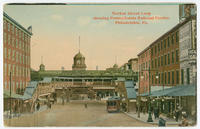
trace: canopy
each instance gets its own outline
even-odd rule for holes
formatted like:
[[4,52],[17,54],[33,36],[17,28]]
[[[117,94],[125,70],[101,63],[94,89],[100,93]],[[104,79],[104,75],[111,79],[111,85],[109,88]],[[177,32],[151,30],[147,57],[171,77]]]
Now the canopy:
[[[10,91],[6,90],[4,90],[3,93],[4,96],[3,97],[7,99],[8,98],[10,98]],[[19,99],[23,96],[22,95],[16,94],[12,92],[11,93],[11,98]]]
[[[196,94],[195,86],[193,85],[187,85],[181,86],[182,85],[178,86],[174,86],[171,88],[166,89],[162,90],[159,90],[151,92],[150,96],[195,96]],[[141,96],[149,96],[149,93],[143,93],[145,94],[141,94]]]
[[137,95],[133,84],[133,81],[125,81],[125,86],[127,94],[127,98],[130,99],[136,99]]
[[24,95],[20,98],[24,100],[31,99],[34,93],[36,88],[37,88],[38,84],[38,82],[36,81],[33,81],[29,82],[29,83],[25,90]]

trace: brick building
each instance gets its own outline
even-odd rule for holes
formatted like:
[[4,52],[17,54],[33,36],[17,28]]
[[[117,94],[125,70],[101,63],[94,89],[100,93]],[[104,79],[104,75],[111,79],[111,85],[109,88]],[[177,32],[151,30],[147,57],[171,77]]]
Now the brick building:
[[147,48],[138,54],[138,58],[139,74],[139,93],[145,93],[149,92],[149,70],[151,57],[150,53],[151,54],[150,48],[148,46]]
[[[26,29],[12,18],[9,16],[4,12],[3,15],[3,41],[4,57],[3,68],[4,74],[3,72],[4,78],[3,77],[4,83],[4,89],[6,90],[10,90],[10,84],[12,88],[12,92],[17,93],[15,92],[20,93],[27,85],[27,84],[30,80],[30,45],[32,33],[32,29],[31,25],[28,29]],[[10,78],[10,72],[11,74],[11,81]]]

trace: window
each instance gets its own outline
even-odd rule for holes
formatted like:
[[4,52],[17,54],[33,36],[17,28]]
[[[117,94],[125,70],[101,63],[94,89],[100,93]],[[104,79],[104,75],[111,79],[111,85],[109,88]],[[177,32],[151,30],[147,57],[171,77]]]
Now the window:
[[167,65],[167,55],[163,55],[165,56],[165,65]]
[[190,70],[191,69],[187,68],[187,84],[190,84]]
[[176,35],[176,43],[180,42],[179,41],[179,35],[177,30]]
[[8,64],[8,73],[10,76],[11,68],[11,64]]
[[157,68],[157,59],[155,59],[155,68]]
[[15,44],[16,42],[16,48],[18,48],[18,40],[17,38]]
[[16,38],[18,35],[18,30],[19,29],[15,28],[15,32]]
[[8,49],[8,58],[10,61],[11,57],[11,49]]
[[21,30],[17,31],[19,32],[19,37],[21,40]]
[[177,69],[176,74],[176,84],[179,84],[179,71]]
[[172,71],[172,84],[174,84],[174,71]]
[[158,52],[160,52],[160,43],[158,43]]
[[153,73],[152,76],[152,85],[154,82]]
[[6,60],[7,54],[7,48],[4,48],[4,57]]
[[153,57],[153,47],[151,50],[151,54]]
[[158,67],[160,67],[160,56],[158,59]]
[[168,47],[170,47],[170,41],[169,36],[167,39]]
[[7,30],[10,31],[10,23],[8,23],[7,26]]
[[168,53],[168,66],[170,63],[170,53]]
[[4,32],[3,36],[4,44],[7,44],[7,33]]
[[167,84],[167,72],[165,72],[165,84]]
[[184,84],[184,69],[181,69],[181,84]]
[[161,81],[160,76],[160,72],[158,76],[159,83],[160,85],[160,79]]
[[21,40],[19,40],[19,49],[21,49]]
[[163,56],[161,56],[161,66],[163,66]]
[[3,28],[6,29],[6,20],[3,20]]
[[153,59],[151,65],[152,67],[153,69]]
[[155,44],[155,54],[157,54],[157,46]]
[[14,34],[14,24],[13,26],[12,24],[11,29],[12,34]]
[[8,45],[10,45],[10,40],[11,38],[9,34],[8,35]]
[[162,73],[161,76],[162,81],[161,82],[163,85],[164,81],[164,73]]
[[7,65],[8,64],[4,63],[4,75],[6,78],[7,74]]
[[171,43],[173,46],[174,42],[174,35],[172,33],[171,39]]
[[163,46],[163,41],[161,41],[161,51]]
[[170,72],[168,72],[168,84],[170,84]]
[[174,52],[172,52],[172,63],[174,63]]
[[166,47],[166,38],[164,41],[164,50]]
[[15,50],[13,50],[12,53],[12,59],[14,62],[15,58]]
[[13,36],[12,41],[12,46],[13,48],[15,44],[15,40]]
[[180,51],[176,50],[176,62],[180,61],[179,60],[179,52]]

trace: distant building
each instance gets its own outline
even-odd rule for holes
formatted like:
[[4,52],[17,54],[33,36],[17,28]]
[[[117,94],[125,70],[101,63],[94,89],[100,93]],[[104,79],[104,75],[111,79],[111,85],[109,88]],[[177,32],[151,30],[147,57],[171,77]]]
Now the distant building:
[[[26,29],[16,21],[4,12],[3,15],[3,41],[4,57],[3,68],[4,74],[3,72],[4,78],[4,89],[9,90],[11,85],[12,92],[16,93],[17,91],[18,93],[22,90],[25,89],[25,88],[30,80],[30,45],[32,33],[31,25],[28,30]],[[11,74],[11,81],[10,78],[10,72]]]
[[128,69],[134,71],[134,72],[138,72],[138,58],[133,58],[129,60],[128,61]]

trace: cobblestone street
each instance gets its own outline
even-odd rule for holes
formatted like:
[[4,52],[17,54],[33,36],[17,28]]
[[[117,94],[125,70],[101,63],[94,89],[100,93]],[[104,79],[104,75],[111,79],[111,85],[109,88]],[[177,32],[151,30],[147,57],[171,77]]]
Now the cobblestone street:
[[141,122],[130,117],[123,113],[107,113],[105,103],[101,102],[89,101],[87,103],[88,105],[86,109],[84,105],[87,101],[74,101],[64,105],[53,105],[52,108],[41,112],[37,112],[33,114],[24,115],[20,117],[16,118],[11,119],[13,120],[6,119],[8,120],[4,120],[5,124],[5,126],[17,126],[17,127],[21,126],[25,127],[36,126],[42,127],[45,126],[77,126],[81,127],[88,126],[96,126],[100,127],[105,126],[151,126],[158,126],[156,125],[149,124],[147,123]]

